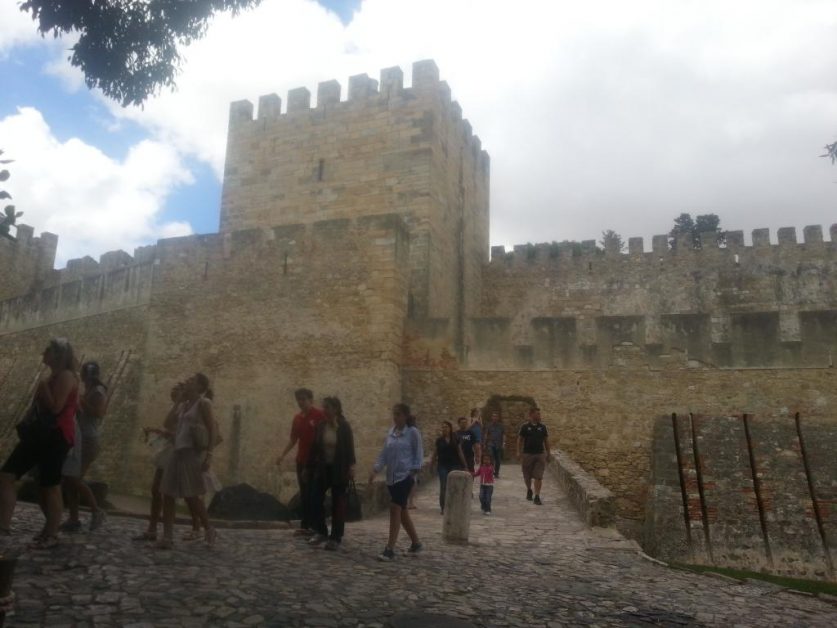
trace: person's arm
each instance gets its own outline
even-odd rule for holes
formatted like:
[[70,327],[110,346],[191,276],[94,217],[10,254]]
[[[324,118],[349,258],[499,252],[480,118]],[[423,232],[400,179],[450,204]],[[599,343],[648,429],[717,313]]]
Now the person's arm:
[[548,462],[551,458],[551,450],[549,442],[548,433],[544,438],[544,446],[547,460]]
[[370,484],[373,482],[375,475],[383,469],[386,463],[386,450],[387,444],[385,439],[384,445],[378,455],[371,471],[369,475],[368,481]]
[[101,419],[106,414],[107,398],[100,386],[96,386],[93,391],[83,396],[80,400],[79,404],[86,415]]
[[460,443],[457,440],[457,452],[463,469],[467,469],[467,463]]
[[76,376],[70,371],[66,370],[61,372],[51,386],[48,381],[44,381],[40,384],[36,394],[37,399],[41,408],[55,415],[62,411],[71,392],[77,387],[78,383]]
[[432,452],[431,459],[431,468],[436,468],[437,464],[438,456],[438,444],[434,442],[433,454]]
[[279,456],[276,460],[276,465],[281,465],[283,461],[286,456],[297,443],[299,439],[296,428],[296,422],[294,421],[291,428],[289,440],[286,446]]
[[353,480],[355,476],[356,459],[353,435],[353,431],[348,423],[346,423],[347,445],[349,455],[348,460],[349,464],[348,471],[349,478]]
[[412,451],[413,459],[411,465],[411,469],[416,475],[420,472],[423,465],[423,443],[419,431],[413,427],[410,431],[411,436]]

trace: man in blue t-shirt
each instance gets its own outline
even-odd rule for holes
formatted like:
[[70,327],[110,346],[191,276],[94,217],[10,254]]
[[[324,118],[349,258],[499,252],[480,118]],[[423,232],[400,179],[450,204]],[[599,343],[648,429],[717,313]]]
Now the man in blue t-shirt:
[[458,423],[459,429],[455,434],[457,440],[461,447],[469,471],[473,472],[475,468],[475,460],[481,459],[481,449],[479,440],[473,430],[469,426],[467,417],[458,417]]

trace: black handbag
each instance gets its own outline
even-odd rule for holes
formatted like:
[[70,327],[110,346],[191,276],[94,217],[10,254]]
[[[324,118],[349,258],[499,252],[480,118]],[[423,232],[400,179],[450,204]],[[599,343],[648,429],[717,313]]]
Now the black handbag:
[[362,504],[354,480],[352,480],[349,485],[347,492],[346,522],[354,522],[362,520]]
[[57,416],[53,414],[39,409],[37,403],[33,402],[21,421],[16,426],[16,430],[20,440],[25,441],[41,440],[49,436],[50,432],[56,428],[57,424]]

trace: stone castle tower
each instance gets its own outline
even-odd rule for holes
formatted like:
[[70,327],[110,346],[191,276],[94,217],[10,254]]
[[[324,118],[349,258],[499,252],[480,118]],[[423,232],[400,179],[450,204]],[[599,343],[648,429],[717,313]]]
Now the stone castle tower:
[[[600,250],[593,241],[489,247],[489,160],[433,61],[414,63],[411,87],[405,89],[400,68],[383,70],[379,82],[362,75],[350,78],[345,101],[335,80],[319,84],[314,107],[307,88],[290,91],[285,112],[277,95],[260,97],[257,115],[247,100],[231,104],[219,233],[161,240],[155,245],[69,261],[65,269],[53,269],[57,236],[20,226],[17,241],[0,244],[0,443],[6,452],[15,442],[14,429],[42,373],[39,354],[50,336],[68,336],[85,358],[99,360],[115,391],[104,430],[105,449],[92,472],[121,492],[144,492],[149,474],[148,451],[140,440],[141,426],[158,424],[167,412],[170,385],[197,370],[212,378],[224,443],[214,459],[223,482],[244,481],[287,498],[293,475],[278,472],[273,463],[295,412],[293,389],[310,386],[318,397],[338,394],[355,431],[361,466],[370,464],[389,422],[391,404],[402,399],[413,406],[429,443],[440,420],[453,419],[475,406],[500,412],[511,434],[528,405],[539,404],[556,443],[614,493],[621,528],[636,537],[650,528],[659,555],[761,568],[770,557],[753,550],[772,539],[775,557],[793,574],[821,573],[837,531],[837,521],[824,505],[837,503],[837,430],[837,224],[826,239],[820,226],[806,226],[800,243],[794,228],[780,229],[775,244],[766,229],[755,229],[747,246],[742,232],[729,232],[724,247],[706,233],[699,247],[655,235],[648,252],[641,238],[630,238],[628,251]],[[730,420],[660,423],[659,416],[692,412]],[[804,548],[779,553],[804,538]],[[753,418],[742,427],[741,412]]]
[[476,314],[468,308],[479,301],[480,270],[488,262],[489,228],[489,159],[445,83],[439,80],[439,71],[433,60],[414,63],[411,88],[403,88],[403,71],[397,67],[382,70],[380,84],[364,74],[349,78],[348,100],[341,103],[341,87],[337,81],[320,82],[314,109],[307,88],[294,89],[288,94],[287,113],[281,114],[281,101],[277,95],[261,96],[256,119],[250,101],[235,102],[231,107],[220,224],[221,233],[258,227],[351,220],[362,216],[399,215],[409,231],[408,315],[413,319],[442,318],[453,320],[455,343],[461,352],[466,317]]

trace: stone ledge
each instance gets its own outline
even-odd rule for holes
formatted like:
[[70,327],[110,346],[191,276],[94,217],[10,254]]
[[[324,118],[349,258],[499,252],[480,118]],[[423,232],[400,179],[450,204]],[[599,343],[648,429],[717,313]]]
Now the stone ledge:
[[611,491],[603,486],[590,474],[574,461],[564,452],[558,449],[553,449],[551,459],[548,468],[588,526],[595,527],[606,527],[614,525],[615,521],[616,509],[615,497]]

